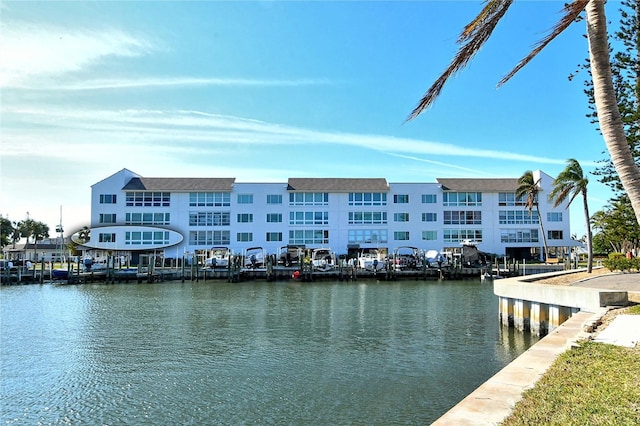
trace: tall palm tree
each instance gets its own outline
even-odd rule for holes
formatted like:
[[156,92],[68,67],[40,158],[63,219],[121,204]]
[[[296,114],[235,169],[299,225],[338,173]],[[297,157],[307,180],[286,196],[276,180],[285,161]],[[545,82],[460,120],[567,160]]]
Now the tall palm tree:
[[[609,54],[609,47],[604,6],[605,0],[574,0],[564,6],[564,15],[547,36],[541,40],[533,50],[505,77],[498,84],[503,85],[571,24],[586,9],[591,74],[593,81],[594,97],[600,128],[613,164],[630,199],[638,223],[640,223],[640,168],[634,161],[625,133],[616,98],[612,77]],[[415,118],[433,103],[450,77],[466,66],[473,57],[490,37],[496,26],[512,4],[514,0],[486,0],[483,9],[463,30],[457,41],[461,46],[450,64],[427,91],[409,116],[408,120]]]
[[543,239],[544,249],[541,260],[546,261],[548,254],[548,247],[542,219],[539,209],[538,196],[540,192],[539,179],[536,181],[531,170],[527,170],[518,180],[518,187],[515,193],[516,199],[525,199],[525,206],[531,215],[534,206],[535,206]]
[[592,233],[590,223],[590,218],[587,200],[587,192],[588,180],[585,176],[582,168],[578,161],[574,159],[569,159],[566,166],[559,174],[554,181],[553,188],[548,197],[549,201],[554,201],[554,207],[560,206],[570,195],[567,207],[571,204],[576,197],[581,194],[583,198],[583,205],[585,217],[587,236],[588,261],[587,266],[587,273],[592,273],[593,258]]

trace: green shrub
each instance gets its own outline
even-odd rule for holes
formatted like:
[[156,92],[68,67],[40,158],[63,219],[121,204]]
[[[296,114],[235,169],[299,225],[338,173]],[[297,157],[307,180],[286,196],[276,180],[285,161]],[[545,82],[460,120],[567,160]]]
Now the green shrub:
[[628,259],[625,254],[621,253],[610,253],[607,259],[603,261],[603,265],[612,271],[631,271],[633,270],[640,271],[640,258],[635,257]]

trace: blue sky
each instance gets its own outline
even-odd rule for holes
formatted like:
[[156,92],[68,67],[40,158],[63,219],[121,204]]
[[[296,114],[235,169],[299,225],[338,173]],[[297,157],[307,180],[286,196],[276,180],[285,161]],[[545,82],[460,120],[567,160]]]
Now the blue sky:
[[[518,1],[470,65],[450,81],[433,107],[413,122],[403,122],[430,84],[439,76],[457,50],[456,39],[461,29],[481,9],[481,1],[237,1],[199,1],[193,2],[117,1],[18,2],[0,1],[0,73],[1,115],[0,214],[14,221],[29,217],[47,223],[53,232],[62,208],[63,223],[69,232],[89,223],[91,185],[124,168],[149,177],[235,177],[242,182],[283,181],[290,177],[384,177],[390,182],[432,182],[441,177],[518,177],[526,170],[540,169],[555,177],[569,158],[577,158],[588,172],[604,157],[605,143],[585,116],[588,111],[582,76],[570,82],[567,78],[588,55],[584,23],[575,23],[507,84],[496,90],[496,84],[559,19],[563,1]],[[612,193],[591,176],[590,210],[600,210]],[[572,208],[572,231],[580,236],[585,232],[580,202]],[[619,2],[608,2],[608,20],[617,22]]]

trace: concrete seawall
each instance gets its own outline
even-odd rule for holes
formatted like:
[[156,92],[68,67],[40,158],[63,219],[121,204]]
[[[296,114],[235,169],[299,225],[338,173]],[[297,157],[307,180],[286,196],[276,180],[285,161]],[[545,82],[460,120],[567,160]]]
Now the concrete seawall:
[[624,291],[562,285],[553,285],[537,283],[536,281],[547,277],[556,276],[563,273],[552,273],[529,277],[519,277],[494,281],[494,293],[499,297],[499,318],[503,325],[515,327],[522,331],[530,331],[536,335],[543,336],[557,327],[573,315],[580,311],[595,313],[602,307],[613,306],[626,306],[628,302],[628,292]]
[[603,309],[597,313],[581,312],[577,313],[563,324],[555,329],[520,356],[492,377],[432,424],[441,426],[448,425],[496,425],[509,416],[515,405],[521,398],[522,393],[533,386],[549,368],[558,356],[569,348],[585,334],[583,330],[585,323],[597,321],[607,310]]
[[432,424],[437,425],[497,425],[509,416],[525,390],[532,388],[553,363],[558,356],[589,335],[605,313],[613,306],[627,306],[630,292],[635,298],[640,290],[640,274],[632,274],[627,276],[615,275],[589,280],[589,284],[568,286],[534,283],[540,279],[565,274],[561,272],[494,281],[494,292],[499,298],[499,319],[503,324],[546,336],[483,384]]

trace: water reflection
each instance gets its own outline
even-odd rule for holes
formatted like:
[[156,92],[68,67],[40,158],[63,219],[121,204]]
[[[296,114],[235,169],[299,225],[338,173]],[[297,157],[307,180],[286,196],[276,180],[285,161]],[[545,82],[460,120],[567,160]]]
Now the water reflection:
[[502,329],[497,318],[497,301],[490,287],[476,282],[374,281],[357,283],[271,283],[257,282],[234,284],[219,282],[107,285],[2,287],[1,300],[2,419],[8,424],[66,424],[89,423],[118,424],[240,424],[253,423],[304,424],[428,424],[535,342],[533,337]]

